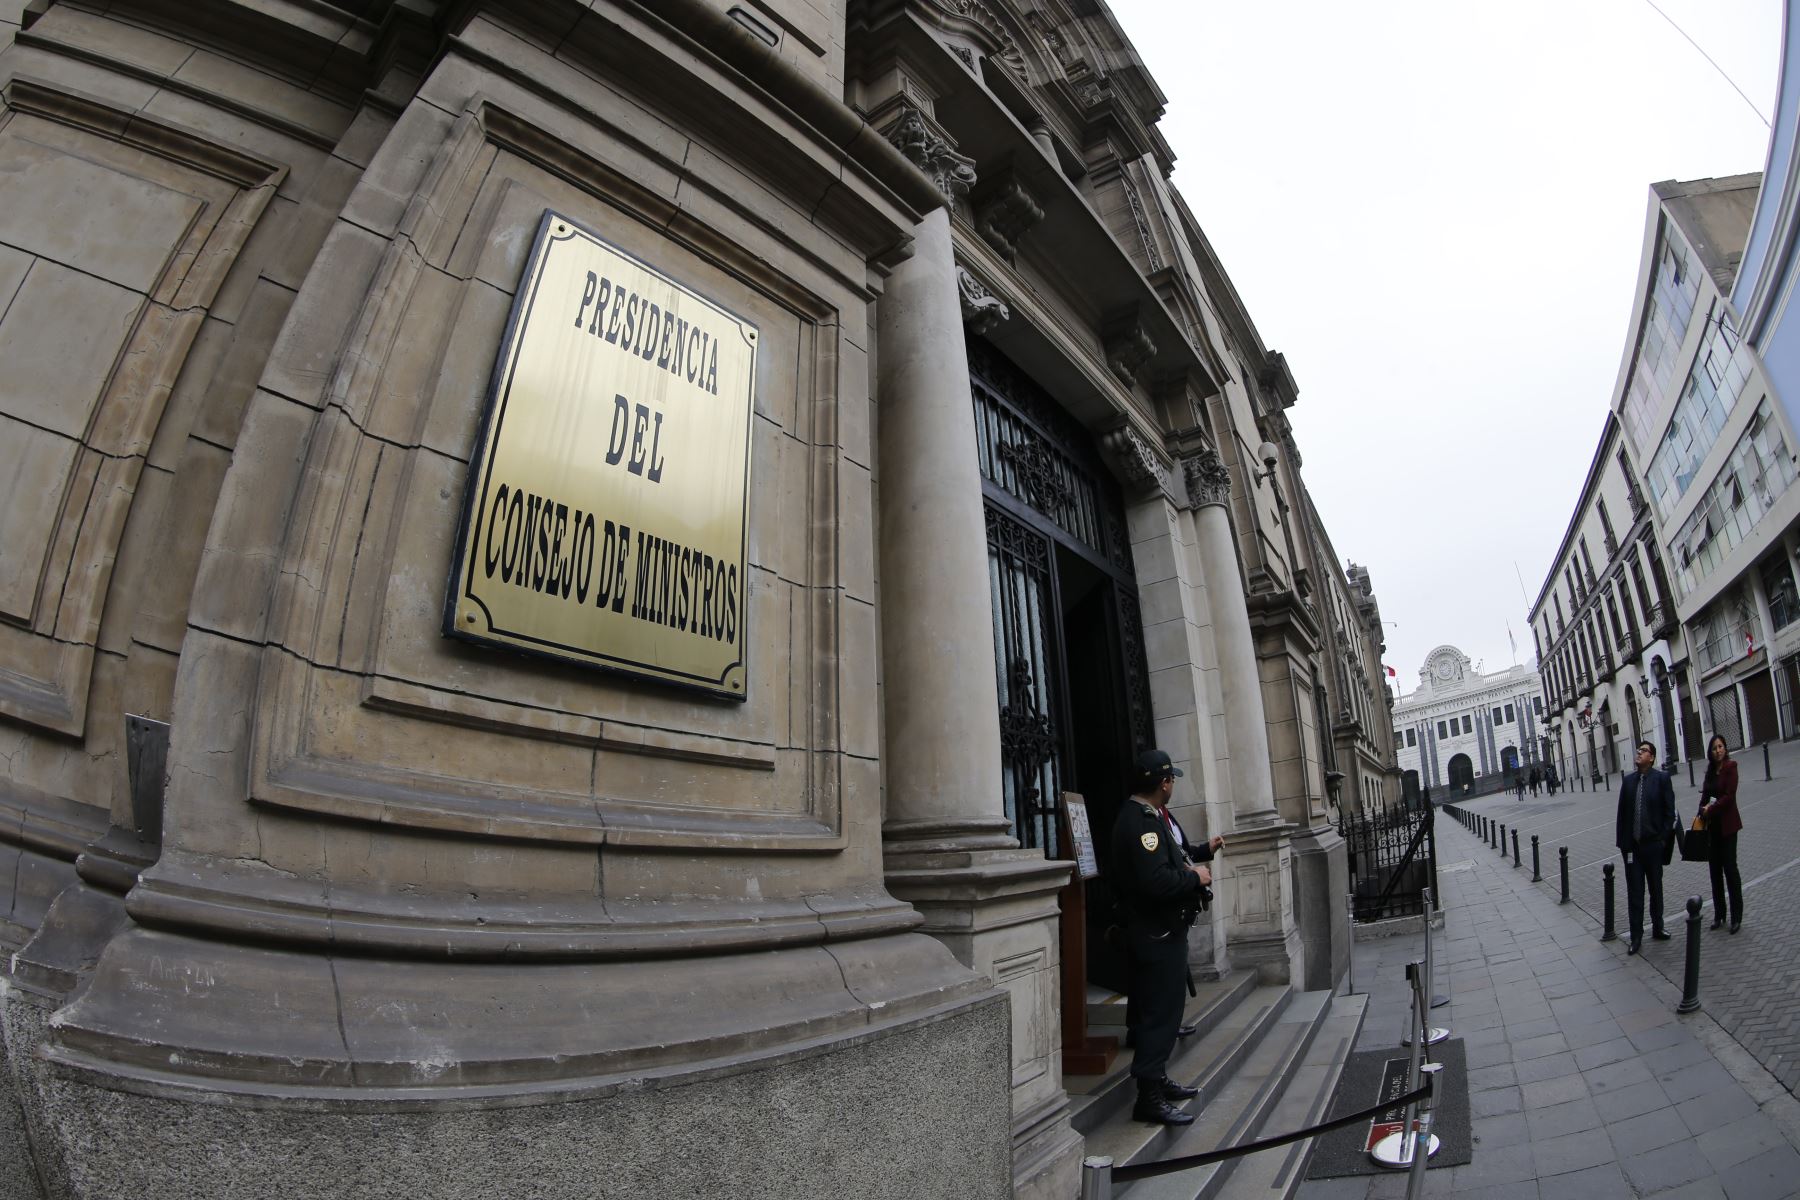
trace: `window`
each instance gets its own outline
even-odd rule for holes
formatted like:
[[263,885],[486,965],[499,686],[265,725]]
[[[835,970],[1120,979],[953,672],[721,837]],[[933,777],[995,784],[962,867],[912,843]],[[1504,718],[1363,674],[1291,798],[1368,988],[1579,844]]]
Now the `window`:
[[1496,706],[1491,713],[1494,726],[1498,727],[1503,724],[1502,709]]
[[1596,497],[1596,508],[1603,529],[1604,541],[1608,549],[1609,557],[1616,552],[1617,544],[1617,539],[1604,499]]
[[1755,412],[1715,480],[1670,544],[1677,567],[1676,580],[1679,595],[1687,595],[1753,531],[1797,477],[1794,463],[1765,396],[1759,401]]
[[1438,736],[1440,740],[1445,739],[1449,736],[1447,732],[1445,721],[1438,721]]
[[1467,734],[1472,733],[1472,717],[1465,714],[1462,718],[1462,733]]
[[1623,411],[1625,431],[1641,458],[1649,451],[1653,436],[1648,424],[1663,406],[1681,344],[1691,319],[1698,292],[1698,272],[1690,267],[1684,245],[1665,231],[1659,233],[1653,280],[1634,351]]
[[1669,422],[1651,460],[1644,479],[1656,504],[1658,517],[1665,519],[1693,483],[1701,465],[1722,432],[1728,418],[1749,382],[1752,368],[1752,350],[1738,347],[1738,336],[1722,306],[1716,301],[1706,320],[1707,330]]
[[1542,711],[1542,702],[1541,697],[1533,696],[1533,707],[1534,713],[1541,715]]
[[1504,714],[1506,723],[1512,723],[1515,719],[1515,712],[1514,705],[1509,703],[1505,707]]
[[1410,728],[1405,731],[1406,746],[1411,748],[1416,746],[1416,731]]
[[1585,577],[1590,588],[1594,586],[1595,578],[1595,573],[1592,560],[1586,540],[1583,536],[1578,539],[1578,543],[1582,562],[1585,568]]
[[1761,580],[1769,608],[1773,629],[1782,629],[1800,615],[1800,597],[1797,598],[1794,580],[1786,552],[1784,548],[1766,558],[1760,565]]

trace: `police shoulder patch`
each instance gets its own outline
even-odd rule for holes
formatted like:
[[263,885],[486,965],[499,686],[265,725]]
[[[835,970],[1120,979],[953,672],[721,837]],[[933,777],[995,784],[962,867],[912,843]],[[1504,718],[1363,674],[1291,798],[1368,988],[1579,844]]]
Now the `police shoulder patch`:
[[1143,833],[1140,837],[1140,841],[1146,851],[1153,852],[1157,850],[1160,843],[1159,834],[1153,831]]

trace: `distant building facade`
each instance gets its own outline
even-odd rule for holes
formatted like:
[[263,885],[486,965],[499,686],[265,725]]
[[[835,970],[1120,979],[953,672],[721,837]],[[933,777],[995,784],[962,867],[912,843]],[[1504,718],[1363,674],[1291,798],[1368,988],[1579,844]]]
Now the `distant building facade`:
[[1538,671],[1520,665],[1485,674],[1478,673],[1467,655],[1453,645],[1442,645],[1433,650],[1422,665],[1420,686],[1396,700],[1392,715],[1402,787],[1409,796],[1428,786],[1436,797],[1446,791],[1487,791],[1503,786],[1519,771],[1542,766],[1546,752]]
[[1694,721],[1684,653],[1650,512],[1623,447],[1619,422],[1609,412],[1568,527],[1529,616],[1539,662],[1554,762],[1563,777],[1584,779],[1617,771],[1633,763],[1632,744],[1646,736],[1662,747],[1661,760],[1676,757]]

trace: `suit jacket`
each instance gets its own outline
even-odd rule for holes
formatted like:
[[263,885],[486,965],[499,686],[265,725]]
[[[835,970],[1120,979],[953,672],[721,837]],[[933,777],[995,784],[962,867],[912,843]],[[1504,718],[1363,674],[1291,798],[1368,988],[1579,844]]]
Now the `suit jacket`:
[[[1728,757],[1718,764],[1716,778],[1710,791],[1717,802],[1708,817],[1709,828],[1722,835],[1731,835],[1740,832],[1743,826],[1736,800],[1738,781],[1738,766],[1735,760]],[[1703,785],[1702,796],[1707,798],[1708,790]]]
[[[1649,832],[1643,844],[1643,852],[1660,854],[1673,849],[1671,834],[1676,821],[1676,810],[1673,788],[1670,776],[1654,768],[1645,771],[1645,827]],[[1623,852],[1633,852],[1640,848],[1635,832],[1636,792],[1640,776],[1634,772],[1625,775],[1618,798],[1615,845]]]

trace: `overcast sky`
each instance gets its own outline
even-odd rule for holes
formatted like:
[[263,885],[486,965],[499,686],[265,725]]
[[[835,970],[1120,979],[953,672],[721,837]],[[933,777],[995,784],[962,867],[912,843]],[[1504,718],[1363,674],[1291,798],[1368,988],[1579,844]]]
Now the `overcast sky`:
[[[1267,346],[1285,353],[1301,392],[1291,413],[1307,480],[1340,556],[1368,565],[1387,626],[1387,661],[1410,692],[1426,655],[1440,643],[1456,644],[1490,671],[1510,666],[1509,622],[1521,665],[1533,661],[1527,613],[1541,586],[1576,502],[1609,404],[1628,330],[1651,182],[1762,171],[1769,129],[1647,0],[1514,0],[1502,5],[1433,0],[1112,1],[1112,7],[1168,99],[1161,130],[1177,154],[1175,180],[1223,261]],[[1781,29],[1781,0],[1657,0],[1657,4],[1726,71],[1766,118],[1773,106]]]

